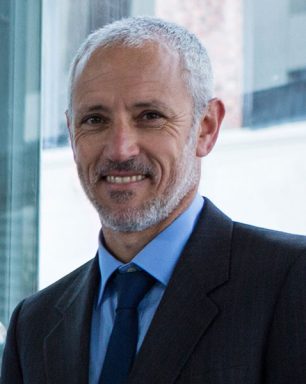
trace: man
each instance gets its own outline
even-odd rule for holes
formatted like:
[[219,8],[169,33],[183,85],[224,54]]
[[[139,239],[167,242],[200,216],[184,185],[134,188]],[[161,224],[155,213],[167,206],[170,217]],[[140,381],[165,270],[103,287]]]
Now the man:
[[[52,384],[76,383],[183,384],[190,383],[239,384],[306,384],[306,238],[257,228],[233,222],[216,208],[210,201],[197,195],[202,158],[209,154],[215,143],[224,114],[223,102],[213,97],[211,68],[206,52],[195,36],[180,27],[157,19],[145,18],[132,18],[113,23],[93,33],[81,47],[72,64],[70,83],[70,96],[67,119],[75,161],[83,188],[99,214],[102,226],[97,257],[51,286],[23,301],[16,309],[11,320],[3,362],[2,383]],[[133,291],[137,275],[146,281],[146,289],[139,295],[137,304],[121,304],[126,291]]]

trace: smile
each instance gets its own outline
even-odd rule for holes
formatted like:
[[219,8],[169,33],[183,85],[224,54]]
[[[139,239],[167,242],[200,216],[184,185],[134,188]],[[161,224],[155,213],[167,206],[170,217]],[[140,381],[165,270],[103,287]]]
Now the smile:
[[106,182],[111,183],[120,184],[124,184],[141,181],[145,179],[145,176],[143,175],[135,175],[131,176],[106,176]]

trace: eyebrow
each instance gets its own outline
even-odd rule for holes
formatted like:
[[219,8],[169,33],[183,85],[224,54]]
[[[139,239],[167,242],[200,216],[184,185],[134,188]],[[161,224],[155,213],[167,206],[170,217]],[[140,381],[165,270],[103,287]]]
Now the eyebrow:
[[143,102],[139,102],[134,104],[133,106],[137,108],[161,108],[167,110],[169,110],[169,106],[164,103],[158,100],[149,100],[151,101]]
[[[131,106],[133,107],[131,108],[159,108],[163,109],[167,111],[171,111],[170,110],[169,106],[159,100],[157,100],[153,99],[148,101],[142,102],[137,102]],[[81,114],[93,112],[101,112],[110,113],[111,109],[102,104],[95,104],[93,105],[85,105],[81,107],[77,113],[78,115]]]
[[91,112],[97,111],[106,112],[110,112],[110,109],[107,107],[101,104],[96,104],[98,105],[85,105],[80,108],[78,112],[78,114],[86,113]]

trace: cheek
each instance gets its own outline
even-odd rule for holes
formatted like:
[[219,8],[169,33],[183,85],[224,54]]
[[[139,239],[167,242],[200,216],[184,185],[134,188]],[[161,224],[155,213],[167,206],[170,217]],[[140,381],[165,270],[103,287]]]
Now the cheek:
[[173,178],[178,173],[183,153],[181,148],[178,148],[178,146],[168,142],[168,143],[164,142],[163,144],[159,144],[158,148],[158,152],[155,150],[154,157],[158,164],[160,171],[160,176],[161,180],[159,181],[163,184],[164,183],[168,184],[169,180]]
[[87,150],[79,146],[77,146],[75,154],[75,161],[77,168],[77,169],[79,176],[86,185],[92,184],[94,182],[95,178],[96,163],[92,155],[91,151],[87,151]]
[[75,140],[74,153],[76,163],[80,166],[85,168],[96,161],[99,157],[100,153],[99,149],[97,147],[96,143],[88,141],[89,140],[77,140],[76,142]]

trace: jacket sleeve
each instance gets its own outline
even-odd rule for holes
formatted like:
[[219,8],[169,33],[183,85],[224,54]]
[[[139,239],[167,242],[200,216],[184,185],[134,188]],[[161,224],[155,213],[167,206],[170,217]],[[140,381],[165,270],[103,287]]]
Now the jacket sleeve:
[[0,384],[23,384],[22,374],[18,352],[17,339],[16,332],[17,334],[17,326],[19,314],[23,303],[22,301],[16,308],[13,313],[11,318],[6,340],[3,356],[1,372]]
[[306,384],[306,254],[302,254],[290,269],[283,284],[275,307],[274,316],[271,326],[267,346],[267,351],[265,365],[265,384]]

